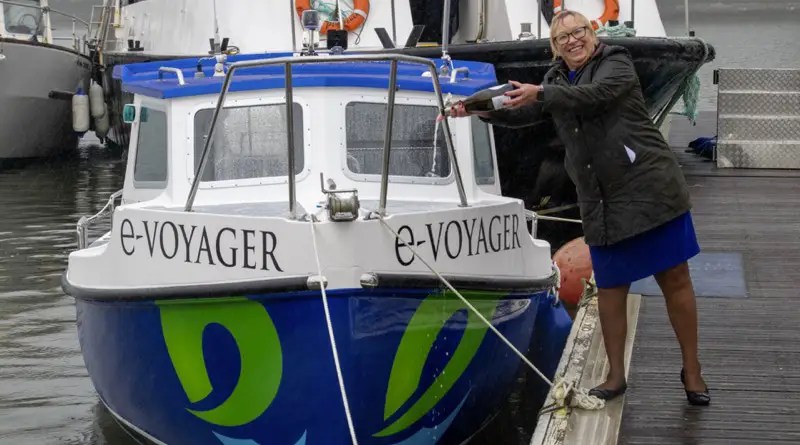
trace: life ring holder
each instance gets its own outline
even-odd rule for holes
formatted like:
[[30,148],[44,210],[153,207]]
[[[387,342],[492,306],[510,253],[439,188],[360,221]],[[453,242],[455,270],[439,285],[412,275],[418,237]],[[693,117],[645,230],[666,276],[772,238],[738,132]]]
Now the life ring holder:
[[[364,24],[369,13],[370,8],[370,4],[369,0],[354,0],[353,12],[342,20],[345,30],[352,33]],[[320,34],[325,34],[330,30],[336,30],[341,29],[339,21],[324,20],[319,31]],[[304,11],[311,8],[311,0],[295,0],[295,7],[298,14],[301,18]]]
[[[611,20],[618,20],[620,8],[619,5],[619,0],[604,0],[605,7],[603,14],[595,20],[591,20],[592,26],[595,31],[606,24]],[[562,0],[554,0],[553,7],[553,11],[554,15],[562,11]]]

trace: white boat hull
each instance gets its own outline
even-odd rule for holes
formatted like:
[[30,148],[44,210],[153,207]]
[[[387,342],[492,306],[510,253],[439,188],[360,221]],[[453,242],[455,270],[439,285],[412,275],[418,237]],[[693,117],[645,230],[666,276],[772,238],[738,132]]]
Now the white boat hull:
[[0,62],[0,135],[0,159],[49,157],[75,148],[79,135],[73,131],[71,101],[63,98],[50,98],[51,92],[74,93],[80,85],[87,92],[92,66],[88,58],[80,54],[61,47],[10,39],[0,39],[0,52],[4,57]]

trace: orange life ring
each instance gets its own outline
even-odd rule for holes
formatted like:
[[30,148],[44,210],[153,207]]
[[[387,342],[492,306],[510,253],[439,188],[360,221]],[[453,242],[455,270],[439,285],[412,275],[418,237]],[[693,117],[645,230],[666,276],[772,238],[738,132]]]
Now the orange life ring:
[[[619,20],[619,0],[604,0],[605,5],[605,9],[602,15],[598,18],[592,21],[593,30],[597,30],[602,25],[606,24],[610,20]],[[562,0],[554,0],[554,14],[562,11]]]
[[[343,20],[344,29],[348,31],[354,31],[364,24],[369,13],[370,7],[369,0],[354,0],[354,11]],[[336,30],[341,29],[339,21],[333,21],[325,20],[322,24],[319,34],[325,34],[330,30]],[[302,13],[306,10],[311,9],[311,0],[296,0],[294,5],[299,16],[302,17]]]

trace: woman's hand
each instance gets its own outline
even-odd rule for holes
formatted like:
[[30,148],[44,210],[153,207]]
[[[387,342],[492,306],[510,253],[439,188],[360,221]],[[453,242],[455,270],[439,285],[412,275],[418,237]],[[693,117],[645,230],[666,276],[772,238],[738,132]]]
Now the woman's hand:
[[517,108],[533,104],[537,101],[537,95],[541,88],[539,85],[527,84],[523,84],[519,82],[511,80],[510,83],[517,88],[504,94],[511,99],[505,100],[505,105],[510,108]]

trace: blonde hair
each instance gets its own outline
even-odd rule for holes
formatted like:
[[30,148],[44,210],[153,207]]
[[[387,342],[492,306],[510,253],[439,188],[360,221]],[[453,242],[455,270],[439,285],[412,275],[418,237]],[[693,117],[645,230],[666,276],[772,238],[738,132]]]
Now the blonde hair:
[[572,17],[579,23],[583,23],[587,28],[587,32],[591,37],[592,41],[597,45],[598,38],[590,20],[580,12],[568,10],[563,10],[554,15],[551,21],[550,34],[550,44],[553,55],[553,60],[556,60],[560,57],[555,40],[556,34],[563,24],[564,19],[568,17]]

